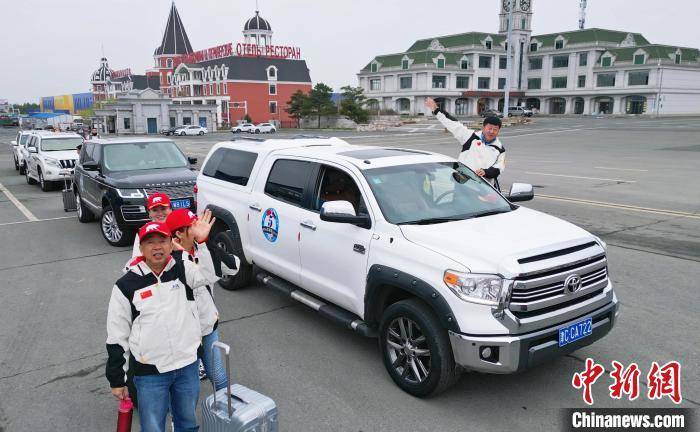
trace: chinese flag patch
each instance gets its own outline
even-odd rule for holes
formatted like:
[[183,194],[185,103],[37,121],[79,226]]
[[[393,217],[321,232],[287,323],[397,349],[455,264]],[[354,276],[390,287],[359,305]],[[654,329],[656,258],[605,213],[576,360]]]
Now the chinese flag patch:
[[151,290],[147,290],[140,293],[140,296],[142,300],[146,299],[152,296],[152,292]]

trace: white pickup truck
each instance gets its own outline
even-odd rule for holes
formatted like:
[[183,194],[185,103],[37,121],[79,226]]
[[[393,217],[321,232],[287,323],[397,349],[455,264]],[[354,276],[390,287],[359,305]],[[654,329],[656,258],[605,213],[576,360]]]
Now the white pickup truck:
[[607,334],[615,323],[619,305],[607,272],[606,246],[600,239],[566,221],[514,204],[534,198],[531,185],[515,184],[505,197],[455,159],[443,155],[407,149],[354,146],[336,138],[300,137],[296,139],[265,140],[241,139],[216,144],[207,156],[197,180],[197,209],[211,209],[217,219],[211,240],[242,258],[239,275],[219,281],[223,288],[233,290],[250,285],[254,280],[276,289],[365,336],[378,337],[384,364],[395,383],[406,392],[422,397],[438,393],[457,381],[461,369],[493,373],[514,373],[593,343]]

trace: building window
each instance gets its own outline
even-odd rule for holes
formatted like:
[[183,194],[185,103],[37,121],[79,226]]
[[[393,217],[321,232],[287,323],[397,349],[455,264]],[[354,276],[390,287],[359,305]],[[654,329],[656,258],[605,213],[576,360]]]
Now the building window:
[[538,44],[535,42],[530,44],[530,51],[532,52],[536,52],[538,49]]
[[467,89],[469,86],[469,77],[467,76],[457,76],[456,79],[456,88],[459,89]]
[[226,95],[227,93],[227,84],[225,83],[223,83],[221,84],[222,88],[222,94]]
[[173,60],[170,58],[168,58],[166,62],[167,68],[172,68],[173,66]]
[[220,93],[220,85],[218,82],[216,85],[215,83],[216,94],[219,95]]
[[402,76],[404,77],[400,77],[400,89],[411,89],[412,87],[412,77],[410,76]]
[[370,90],[373,91],[377,91],[381,89],[381,80],[379,79],[370,79]]
[[636,71],[634,72],[629,72],[628,81],[628,85],[632,86],[639,85],[649,85],[649,71]]
[[445,60],[440,58],[438,58],[437,61],[437,68],[442,69],[445,67]]
[[277,73],[277,68],[273,66],[270,66],[268,69],[268,79],[275,79],[277,76],[276,71]]
[[555,41],[555,49],[563,49],[564,45],[564,40],[562,39]]
[[271,114],[275,114],[277,111],[277,102],[275,101],[270,101],[269,104],[269,111]]
[[501,70],[507,69],[507,56],[500,56],[499,59],[499,69],[503,69]]
[[555,68],[564,68],[568,67],[569,60],[569,56],[567,55],[564,55],[560,56],[553,56],[553,62],[552,67]]
[[533,57],[529,59],[529,69],[532,70],[538,70],[542,69],[543,61],[542,57]]
[[638,54],[634,56],[634,61],[632,62],[636,65],[640,65],[645,64],[645,55],[643,54]]
[[485,45],[486,49],[491,50],[492,48],[492,42],[488,40],[485,43]]
[[479,56],[479,68],[491,68],[491,56]]
[[432,88],[437,88],[442,89],[446,88],[447,78],[446,76],[442,75],[433,75],[432,78]]
[[498,89],[504,89],[506,85],[506,78],[499,78],[498,81]]
[[527,19],[523,18],[521,20],[521,29],[525,29],[526,27],[526,20]]
[[584,75],[580,75],[578,76],[577,87],[580,88],[581,88],[585,87],[586,83],[586,76]]
[[481,89],[489,89],[490,87],[490,78],[488,77],[479,77],[478,80],[478,88]]
[[372,73],[377,72],[378,68],[376,63],[372,63],[370,69]]
[[460,68],[464,70],[469,69],[469,61],[467,60],[461,60],[460,64]]
[[597,87],[614,87],[615,85],[615,78],[616,74],[612,73],[613,74],[598,74],[597,77]]
[[528,89],[533,90],[537,89],[541,89],[541,78],[531,78],[529,79],[528,80]]
[[405,59],[403,59],[401,63],[401,67],[403,70],[407,70],[409,67],[409,60]]
[[582,53],[579,53],[579,66],[587,66],[588,53],[586,52]]
[[123,119],[124,129],[130,129],[130,118],[126,118],[126,117]]
[[681,64],[681,62],[682,58],[680,53],[676,53],[678,54],[675,54],[675,58],[674,63],[677,64]]
[[276,85],[274,84],[270,84],[269,87],[269,95],[276,95],[277,93],[276,89]]
[[604,67],[610,67],[612,64],[612,57],[608,57],[610,56],[606,57],[602,57],[601,60],[601,66]]
[[559,89],[566,88],[567,86],[567,78],[568,77],[565,76],[561,77],[552,77],[552,86],[550,86],[554,89]]
[[183,125],[191,125],[192,123],[191,117],[183,117]]

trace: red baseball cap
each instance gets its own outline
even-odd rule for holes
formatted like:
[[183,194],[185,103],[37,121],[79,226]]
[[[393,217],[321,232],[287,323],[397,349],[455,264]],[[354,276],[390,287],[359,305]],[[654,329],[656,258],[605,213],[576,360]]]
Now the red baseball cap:
[[189,209],[176,209],[167,216],[166,222],[165,222],[172,233],[176,232],[179,229],[190,226],[197,220],[197,216]]
[[171,231],[166,223],[156,222],[149,222],[140,228],[138,232],[140,243],[146,237],[152,234],[157,233],[161,234],[167,237],[171,237]]
[[171,203],[170,198],[166,194],[158,192],[148,196],[147,201],[147,209],[149,210],[155,207],[160,206],[164,206],[171,207]]

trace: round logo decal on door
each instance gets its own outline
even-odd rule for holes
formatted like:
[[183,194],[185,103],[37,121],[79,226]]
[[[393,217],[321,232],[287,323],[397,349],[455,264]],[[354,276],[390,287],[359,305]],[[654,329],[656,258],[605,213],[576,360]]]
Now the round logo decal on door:
[[279,218],[277,213],[275,209],[269,208],[264,212],[262,217],[261,226],[263,234],[267,240],[273,243],[277,240],[279,227]]

